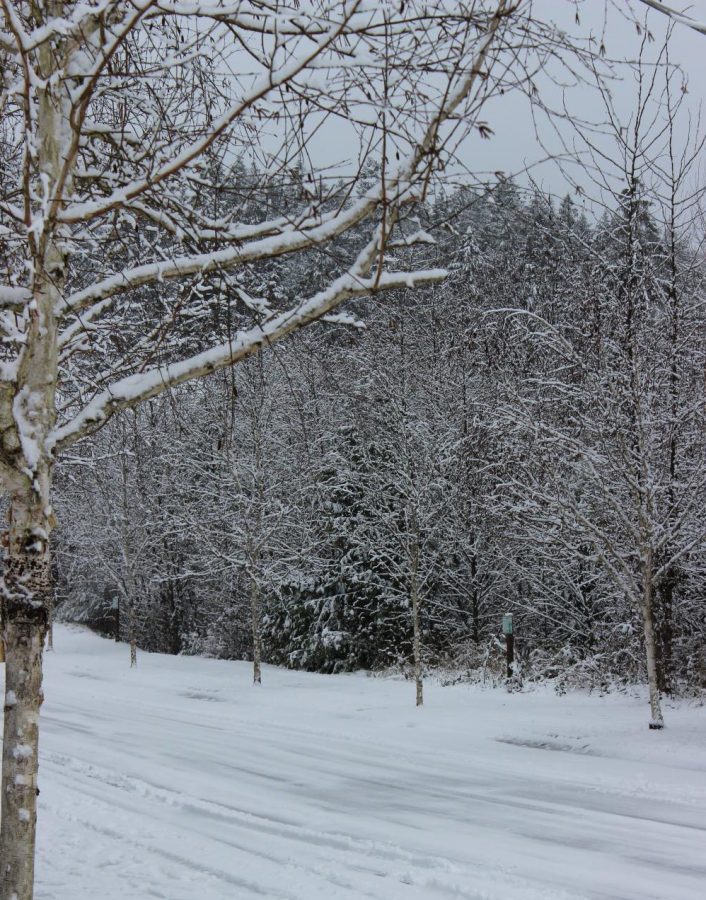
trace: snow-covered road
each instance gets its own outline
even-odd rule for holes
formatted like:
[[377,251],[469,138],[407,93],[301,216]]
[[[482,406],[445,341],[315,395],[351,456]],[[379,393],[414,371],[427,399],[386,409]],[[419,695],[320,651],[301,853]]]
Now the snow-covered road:
[[130,671],[128,649],[84,632],[60,627],[47,659],[41,747],[38,900],[226,900],[269,898],[287,900],[431,900],[437,898],[520,900],[587,898],[702,900],[706,897],[706,709],[692,705],[666,709],[668,730],[648,733],[645,703],[621,696],[555,695],[549,690],[518,694],[468,687],[427,687],[425,709],[415,710],[411,684],[356,675],[328,677],[265,668],[262,688],[251,687],[249,664],[140,654],[138,668]]

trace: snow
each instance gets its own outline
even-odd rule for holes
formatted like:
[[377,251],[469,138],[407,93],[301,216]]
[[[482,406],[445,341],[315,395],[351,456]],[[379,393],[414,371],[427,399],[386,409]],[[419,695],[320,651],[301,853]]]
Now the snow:
[[0,284],[0,308],[20,309],[26,303],[32,299],[32,292],[26,288]]
[[32,747],[27,744],[16,744],[12,750],[12,754],[15,759],[29,759],[32,755]]
[[81,631],[58,627],[54,652],[47,653],[41,744],[37,886],[35,900],[115,900],[119,898],[337,900],[442,900],[575,900],[579,898],[703,900],[706,877],[706,710],[693,703],[668,707],[666,731],[648,732],[645,697],[570,695],[559,697],[548,689],[512,694],[480,687],[427,685],[425,708],[415,709],[412,683],[357,675],[323,676],[264,668],[262,688],[253,689],[250,664],[140,653],[136,670],[129,669],[129,648]]

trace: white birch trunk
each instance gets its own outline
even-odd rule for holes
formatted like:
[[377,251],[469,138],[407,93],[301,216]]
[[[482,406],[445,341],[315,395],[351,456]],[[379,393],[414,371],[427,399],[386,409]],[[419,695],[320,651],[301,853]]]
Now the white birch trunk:
[[38,732],[40,707],[42,702],[42,655],[46,630],[48,601],[51,591],[48,540],[48,524],[42,515],[42,505],[32,493],[19,493],[12,497],[9,539],[4,578],[4,638],[6,649],[6,664],[2,774],[2,806],[0,826],[0,900],[31,900],[33,893],[38,761]]
[[643,596],[642,607],[646,656],[651,717],[649,728],[653,730],[659,730],[665,727],[661,707],[654,622],[653,593],[652,550],[648,549],[643,571]]
[[414,674],[416,690],[416,707],[423,706],[423,675],[421,645],[421,624],[419,596],[417,591],[413,589],[412,596],[413,618],[413,645],[414,667]]
[[[52,592],[49,541],[53,520],[51,505],[52,460],[46,449],[48,436],[55,425],[55,396],[58,366],[56,311],[63,295],[66,276],[66,252],[60,245],[61,232],[45,213],[40,217],[32,217],[33,234],[29,240],[32,265],[32,303],[25,321],[25,335],[15,377],[1,397],[0,418],[4,455],[14,460],[14,474],[6,481],[11,493],[10,517],[3,584],[3,636],[6,650],[4,732],[2,764],[2,809],[0,825],[0,900],[33,900],[36,815],[39,713],[42,701],[42,656]],[[37,168],[47,196],[51,196],[59,180],[66,154],[61,142],[67,140],[68,100],[64,84],[51,78],[56,63],[48,41],[38,51],[37,96]],[[63,15],[63,0],[55,0],[37,8],[37,21]]]

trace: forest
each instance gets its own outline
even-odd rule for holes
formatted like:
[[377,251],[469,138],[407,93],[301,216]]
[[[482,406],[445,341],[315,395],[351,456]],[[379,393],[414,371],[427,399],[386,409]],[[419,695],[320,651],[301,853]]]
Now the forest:
[[[259,660],[321,672],[397,667],[415,678],[426,668],[451,667],[458,677],[503,672],[504,648],[498,640],[503,612],[515,614],[518,677],[600,688],[647,680],[650,664],[660,693],[694,692],[706,687],[704,505],[706,500],[704,270],[701,247],[688,232],[672,231],[657,194],[646,192],[637,173],[612,209],[590,222],[568,195],[559,201],[504,180],[483,192],[462,188],[438,199],[413,225],[440,238],[394,254],[413,254],[417,267],[449,266],[451,274],[442,285],[349,303],[350,323],[323,324],[235,369],[177,390],[142,408],[118,415],[67,466],[59,487],[58,613],[150,650],[256,660],[254,678],[260,680]],[[327,277],[327,255],[316,254],[243,277],[225,314],[215,285],[204,285],[198,319],[182,328],[209,328],[218,340],[243,296],[266,306],[316,289]],[[237,186],[248,182],[246,170],[219,183],[214,195],[242,207]],[[301,185],[283,184],[278,190],[301,194]]]

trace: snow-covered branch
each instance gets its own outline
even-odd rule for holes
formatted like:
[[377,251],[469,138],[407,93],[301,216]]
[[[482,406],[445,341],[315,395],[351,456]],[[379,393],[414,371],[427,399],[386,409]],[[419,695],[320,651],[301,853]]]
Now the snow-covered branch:
[[328,287],[297,307],[273,317],[261,325],[239,333],[232,340],[183,361],[162,366],[124,378],[97,396],[71,421],[55,430],[48,439],[47,447],[53,454],[58,452],[98,429],[117,411],[134,406],[158,395],[166,390],[232,365],[275,343],[287,335],[321,318],[350,298],[380,290],[417,287],[442,281],[447,275],[446,270],[435,269],[416,272],[387,273],[365,278],[358,277],[351,272],[340,277]]
[[656,10],[672,19],[676,23],[686,26],[702,34],[706,35],[706,20],[702,21],[693,18],[692,16],[680,11],[669,5],[662,2],[662,0],[640,0],[641,3],[650,8]]

